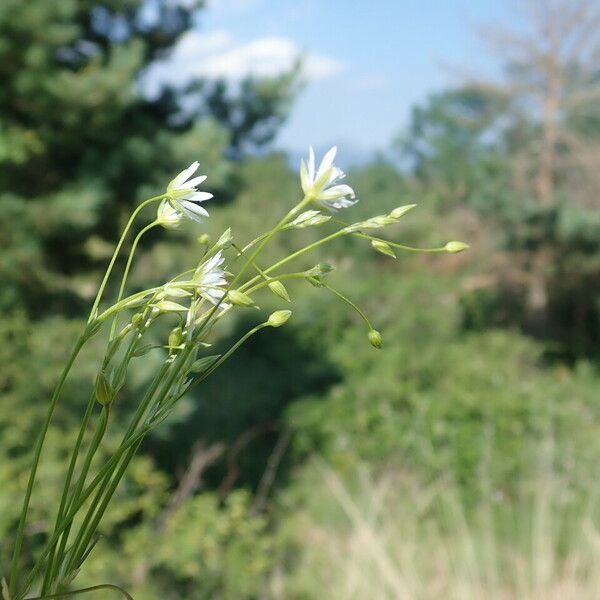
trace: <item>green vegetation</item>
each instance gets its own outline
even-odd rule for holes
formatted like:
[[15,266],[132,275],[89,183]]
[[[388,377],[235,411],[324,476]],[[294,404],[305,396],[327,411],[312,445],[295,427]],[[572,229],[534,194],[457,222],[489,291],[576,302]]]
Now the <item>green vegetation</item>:
[[[469,253],[383,256],[365,240],[337,240],[317,258],[336,267],[329,280],[364,309],[384,338],[382,351],[372,348],[358,316],[325,291],[300,282],[285,284],[296,305],[293,322],[251,341],[201,387],[187,394],[169,420],[144,441],[101,524],[101,536],[76,581],[78,588],[109,580],[125,588],[138,600],[370,598],[594,598],[600,583],[597,557],[600,391],[600,243],[595,166],[580,152],[598,152],[597,77],[576,61],[564,67],[566,89],[587,89],[587,102],[542,119],[513,84],[513,97],[490,86],[469,86],[436,94],[415,110],[409,127],[397,139],[400,166],[379,158],[347,175],[361,202],[338,217],[354,222],[411,202],[419,205],[384,235],[418,246],[442,246],[449,238],[469,241]],[[277,80],[246,82],[236,96],[200,81],[189,90],[166,90],[158,99],[146,100],[132,83],[146,65],[164,53],[190,24],[190,8],[156,1],[161,17],[143,25],[135,18],[141,2],[4,1],[0,7],[0,278],[0,573],[8,578],[13,543],[34,442],[61,369],[84,323],[113,243],[131,207],[194,159],[200,160],[215,196],[207,222],[172,232],[153,230],[141,242],[130,288],[144,289],[189,266],[203,232],[215,240],[228,225],[251,239],[301,197],[298,176],[280,153],[251,156],[251,150],[268,141],[284,118],[298,83],[294,72]],[[69,379],[43,454],[32,504],[24,560],[29,565],[37,558],[59,501],[68,460],[105,346],[102,339],[86,347]],[[135,364],[100,449],[102,457],[114,452],[143,389],[162,361],[152,352]],[[217,354],[262,319],[251,310],[221,333],[211,353]],[[181,97],[193,90],[201,92],[197,107],[182,121],[173,121]],[[292,249],[290,237],[281,237],[265,251],[265,262]],[[521,84],[540,69],[530,61],[528,71],[511,61],[510,70]],[[293,232],[293,247],[317,239],[313,228]],[[553,119],[560,124],[560,140],[547,140]],[[542,139],[554,158],[536,152]],[[274,296],[265,313],[284,303]]]

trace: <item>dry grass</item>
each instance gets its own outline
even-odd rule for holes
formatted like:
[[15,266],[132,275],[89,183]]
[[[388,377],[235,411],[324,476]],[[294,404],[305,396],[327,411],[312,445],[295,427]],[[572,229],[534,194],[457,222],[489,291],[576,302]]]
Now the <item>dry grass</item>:
[[600,490],[600,483],[592,483],[584,501],[575,498],[566,482],[555,474],[547,464],[540,467],[532,481],[524,483],[518,496],[509,500],[491,492],[476,510],[468,512],[459,497],[457,485],[446,482],[425,486],[416,484],[413,478],[392,473],[375,479],[364,475],[350,487],[327,465],[318,461],[316,468],[324,485],[324,502],[333,502],[343,515],[320,524],[307,514],[299,516],[302,535],[300,556],[288,572],[273,578],[270,597],[278,599],[385,600],[390,599],[422,600],[445,599],[468,600],[595,600],[600,597],[600,533],[594,525],[592,516]]

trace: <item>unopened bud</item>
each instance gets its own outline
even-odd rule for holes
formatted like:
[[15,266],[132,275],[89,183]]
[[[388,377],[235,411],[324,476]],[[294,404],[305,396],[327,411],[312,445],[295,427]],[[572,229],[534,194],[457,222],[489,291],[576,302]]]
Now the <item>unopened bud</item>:
[[278,296],[288,302],[292,302],[291,301],[290,297],[285,287],[281,281],[275,280],[269,282],[268,286],[271,291]]
[[218,240],[216,244],[217,247],[222,248],[227,248],[231,243],[233,239],[232,233],[231,232],[231,228],[228,228],[221,236]]
[[210,244],[211,237],[207,234],[205,233],[203,234],[197,238],[197,241],[200,245],[207,246]]
[[306,275],[313,276],[321,276],[326,275],[332,271],[333,267],[326,263],[319,263],[313,267],[313,268],[306,272]]
[[96,380],[95,391],[95,395],[97,400],[101,405],[105,406],[109,406],[112,401],[113,397],[113,393],[109,382],[104,372],[105,371],[100,371],[97,376]]
[[389,216],[394,219],[398,219],[400,218],[415,207],[418,205],[414,204],[409,204],[407,205],[401,206],[396,208],[389,213]]
[[156,303],[154,307],[156,309],[160,312],[176,312],[187,311],[188,309],[184,306],[175,302],[163,299]]
[[255,303],[250,296],[238,290],[230,290],[227,295],[229,300],[233,305],[245,307],[254,307]]
[[445,250],[449,253],[458,253],[463,251],[469,248],[469,245],[463,242],[459,241],[449,241],[445,246]]
[[378,252],[396,259],[396,256],[391,246],[387,243],[383,241],[377,240],[373,240],[371,243],[372,247]]
[[377,330],[371,329],[368,334],[368,338],[369,342],[374,348],[381,349],[383,344],[382,336]]
[[267,321],[267,325],[273,327],[279,327],[285,324],[289,319],[292,313],[290,310],[279,310],[272,313],[269,317]]
[[183,340],[182,330],[181,327],[175,327],[171,332],[168,339],[168,345],[170,350],[175,349],[180,346]]

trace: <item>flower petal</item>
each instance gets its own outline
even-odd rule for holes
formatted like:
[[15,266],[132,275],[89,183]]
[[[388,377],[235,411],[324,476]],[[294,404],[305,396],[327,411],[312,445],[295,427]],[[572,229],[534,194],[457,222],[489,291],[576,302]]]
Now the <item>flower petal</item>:
[[206,192],[193,192],[186,196],[185,195],[185,200],[195,202],[202,202],[210,199],[214,197],[212,193]]
[[204,209],[196,204],[193,203],[186,200],[182,200],[181,203],[181,207],[185,212],[187,216],[198,223],[202,223],[203,221],[202,217],[208,216],[208,212]]
[[300,176],[301,186],[304,194],[308,194],[311,186],[308,177],[308,173],[306,164],[304,160],[305,159],[301,159],[300,170]]
[[199,165],[199,161],[194,161],[190,166],[182,171],[176,176],[172,182],[173,189],[184,189],[185,187],[183,185],[190,176],[198,169]]
[[187,181],[186,182],[186,187],[190,188],[194,188],[198,186],[202,183],[208,178],[206,177],[208,176],[205,175],[201,176],[195,177]]
[[316,175],[316,179],[319,179],[327,170],[333,166],[333,162],[335,158],[337,151],[337,146],[333,146],[325,155],[320,164],[318,171]]
[[311,186],[314,183],[315,177],[315,155],[312,146],[310,146],[309,149],[308,170],[308,179]]
[[354,190],[349,186],[345,184],[340,184],[326,189],[321,192],[318,197],[319,199],[330,200],[347,196],[354,199],[355,195]]

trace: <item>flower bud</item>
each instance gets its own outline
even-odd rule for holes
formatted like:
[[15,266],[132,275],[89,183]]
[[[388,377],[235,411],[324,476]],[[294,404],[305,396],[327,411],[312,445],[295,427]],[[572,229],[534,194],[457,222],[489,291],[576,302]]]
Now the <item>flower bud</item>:
[[332,271],[333,267],[326,263],[319,263],[312,268],[308,271],[306,271],[306,275],[311,276],[321,276],[326,275]]
[[112,401],[113,397],[113,392],[110,383],[105,375],[104,371],[100,371],[97,376],[96,380],[95,389],[95,395],[98,402],[103,406],[109,406]]
[[331,215],[325,215],[320,212],[316,210],[309,210],[302,213],[295,219],[290,223],[290,227],[297,228],[303,228],[313,226],[317,226],[323,224],[331,219]]
[[290,310],[279,310],[272,313],[269,317],[267,321],[267,325],[273,327],[279,327],[285,324],[289,319],[292,313]]
[[182,330],[181,327],[175,327],[171,332],[168,339],[168,343],[169,349],[174,349],[180,346],[183,340]]
[[463,242],[459,241],[449,241],[445,246],[445,250],[449,253],[458,253],[463,251],[469,248],[469,245]]
[[389,213],[389,217],[393,218],[394,219],[398,219],[400,218],[415,207],[418,206],[415,204],[410,204],[402,206],[396,208]]
[[184,216],[170,204],[167,200],[163,200],[160,204],[157,210],[157,216],[156,220],[159,224],[168,229],[173,229],[178,228]]
[[253,301],[251,297],[244,293],[238,290],[230,290],[227,295],[228,299],[233,305],[245,307],[252,307],[256,306],[255,302]]
[[158,309],[159,312],[176,312],[187,311],[188,309],[184,306],[175,302],[163,299],[155,304],[154,309]]
[[292,302],[291,301],[290,297],[285,287],[282,282],[277,280],[273,280],[268,283],[269,289],[275,294],[288,302]]
[[382,336],[377,330],[371,329],[368,334],[368,338],[369,342],[374,348],[381,349],[383,344]]
[[231,232],[231,228],[228,228],[221,236],[218,240],[216,244],[217,248],[226,248],[230,246],[233,239],[232,233]]
[[210,236],[206,233],[203,234],[197,238],[197,241],[200,245],[207,246],[210,244]]
[[371,243],[372,247],[378,252],[391,257],[396,258],[396,256],[391,246],[387,243],[383,241],[377,240],[373,240]]

